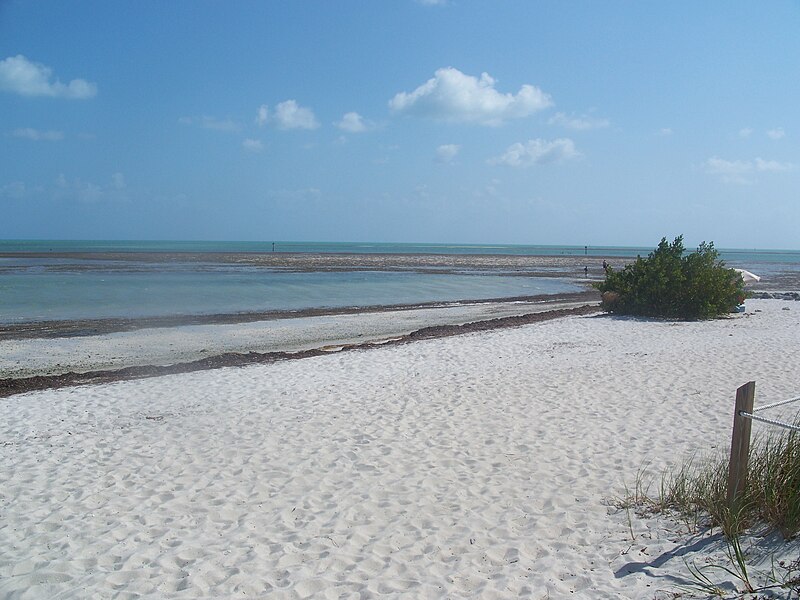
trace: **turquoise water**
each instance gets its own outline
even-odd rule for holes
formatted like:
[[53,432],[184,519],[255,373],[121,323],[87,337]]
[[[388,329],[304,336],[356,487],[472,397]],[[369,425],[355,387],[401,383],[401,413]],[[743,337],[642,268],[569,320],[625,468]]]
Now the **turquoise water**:
[[[584,288],[567,279],[499,275],[485,272],[463,273],[369,272],[287,272],[261,267],[230,264],[93,260],[90,255],[114,252],[272,252],[273,242],[64,241],[0,241],[0,286],[0,324],[42,320],[227,313],[331,307],[411,304],[578,292]],[[275,242],[275,252],[345,253],[557,255],[628,257],[648,254],[653,249],[613,247],[406,244],[324,243]],[[721,250],[722,257],[731,266],[742,266],[763,276],[788,271],[800,272],[800,251],[760,250]],[[82,257],[58,257],[58,253],[72,252],[90,254]],[[39,257],[12,256],[24,252],[45,254]]]
[[[403,243],[327,242],[245,241],[148,241],[56,240],[0,240],[0,253],[11,252],[271,252],[275,252],[346,253],[448,254],[487,254],[552,256],[563,255],[576,256],[580,255],[618,257],[645,256],[654,249],[650,247],[547,245],[425,244]],[[719,249],[723,260],[732,263],[775,262],[800,264],[800,250],[760,249]]]
[[0,258],[0,324],[46,320],[230,313],[311,308],[407,304],[536,295],[580,291],[579,286],[564,279],[503,276],[487,274],[439,274],[404,272],[285,272],[249,266],[184,263],[157,264],[85,260]]

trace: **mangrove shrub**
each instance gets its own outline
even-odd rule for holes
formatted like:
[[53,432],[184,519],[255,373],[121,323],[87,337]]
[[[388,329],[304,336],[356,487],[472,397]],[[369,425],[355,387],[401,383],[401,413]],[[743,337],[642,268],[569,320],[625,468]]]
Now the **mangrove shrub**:
[[670,243],[663,237],[656,249],[645,258],[640,257],[619,271],[609,268],[604,281],[594,285],[602,294],[602,308],[610,313],[693,320],[712,318],[732,312],[744,299],[744,284],[740,275],[734,270],[725,267],[712,243],[703,242],[695,252],[686,254],[682,235]]

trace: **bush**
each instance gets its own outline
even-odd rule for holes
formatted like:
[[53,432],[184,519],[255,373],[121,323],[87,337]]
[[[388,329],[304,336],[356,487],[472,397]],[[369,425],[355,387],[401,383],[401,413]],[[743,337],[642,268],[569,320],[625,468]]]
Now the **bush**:
[[738,272],[725,267],[712,243],[703,242],[695,252],[686,255],[682,237],[678,236],[670,245],[664,237],[656,249],[645,258],[638,257],[635,262],[618,272],[609,267],[604,281],[594,285],[602,294],[602,309],[619,314],[660,317],[679,319],[708,319],[732,312],[744,299],[744,284]]

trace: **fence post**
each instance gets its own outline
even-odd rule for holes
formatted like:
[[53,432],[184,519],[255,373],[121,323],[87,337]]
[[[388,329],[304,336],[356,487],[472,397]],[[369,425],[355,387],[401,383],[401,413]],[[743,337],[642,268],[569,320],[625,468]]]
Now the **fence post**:
[[735,510],[735,505],[739,495],[744,489],[746,484],[752,419],[741,416],[741,412],[752,413],[754,404],[755,382],[750,381],[737,389],[733,426],[729,469],[727,493],[727,503],[730,510]]

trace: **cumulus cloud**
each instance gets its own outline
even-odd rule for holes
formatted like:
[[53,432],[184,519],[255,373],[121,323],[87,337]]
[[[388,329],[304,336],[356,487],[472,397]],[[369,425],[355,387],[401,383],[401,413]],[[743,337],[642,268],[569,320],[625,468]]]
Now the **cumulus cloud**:
[[537,138],[524,144],[520,143],[512,144],[501,156],[490,159],[488,164],[504,164],[515,167],[525,167],[562,162],[579,157],[580,153],[575,148],[573,141],[567,138],[561,138],[550,141]]
[[374,124],[366,120],[357,112],[349,112],[343,115],[342,119],[334,124],[341,130],[351,133],[359,133],[368,131],[374,128]]
[[248,139],[243,140],[242,145],[245,150],[256,153],[263,151],[263,144],[260,140],[247,138]]
[[28,139],[34,141],[61,141],[64,137],[63,132],[51,130],[45,131],[29,128],[19,128],[13,131],[12,135],[19,138]]
[[761,173],[776,173],[789,171],[795,168],[794,164],[759,158],[752,160],[728,160],[713,156],[704,163],[705,171],[709,174],[716,176],[724,183],[744,185],[755,183],[754,175]]
[[310,108],[300,106],[295,100],[290,99],[276,105],[271,111],[267,105],[261,105],[258,110],[256,121],[259,125],[272,124],[278,128],[286,130],[293,129],[315,129],[320,126],[313,112]]
[[534,86],[526,84],[521,87],[517,94],[501,93],[495,89],[495,81],[488,73],[484,73],[478,78],[463,73],[455,68],[449,67],[438,69],[432,78],[411,92],[400,92],[390,100],[389,107],[394,113],[454,122],[478,123],[484,125],[499,125],[506,120],[525,117],[553,105],[550,96]]
[[65,84],[58,80],[52,80],[52,69],[42,64],[30,61],[24,55],[16,55],[0,61],[0,89],[26,96],[39,96],[56,97],[72,99],[86,99],[96,96],[98,86],[83,79],[74,79]]
[[461,149],[461,146],[456,144],[446,144],[438,146],[436,152],[438,161],[444,163],[448,163],[452,162]]
[[295,100],[291,99],[278,104],[271,110],[268,105],[264,104],[257,109],[256,124],[260,126],[271,124],[280,129],[315,129],[320,126],[313,112],[310,108],[299,106]]
[[670,136],[674,133],[672,129],[670,128],[662,128],[658,131],[658,135],[663,136]]
[[601,128],[607,128],[611,122],[607,119],[596,118],[591,116],[583,115],[579,117],[574,116],[570,116],[560,112],[549,119],[548,123],[552,125],[557,125],[574,130],[585,130]]
[[201,127],[205,129],[213,130],[223,132],[232,133],[240,131],[241,125],[229,118],[221,119],[211,116],[205,115],[198,117],[183,117],[179,118],[179,123],[186,125],[192,125]]
[[445,6],[448,2],[448,0],[416,0],[417,3],[426,6]]
[[749,127],[745,127],[741,129],[740,129],[738,133],[739,137],[745,138],[745,139],[750,137],[753,133],[753,129]]

